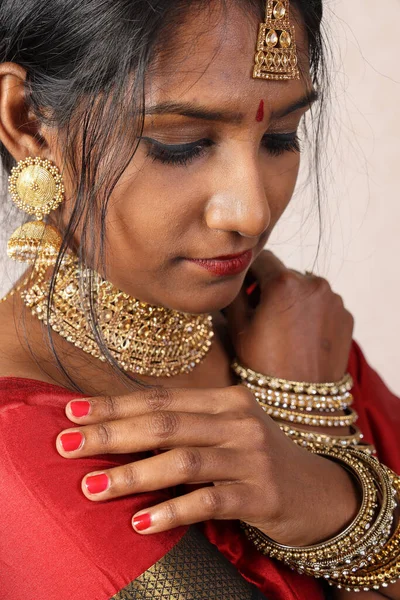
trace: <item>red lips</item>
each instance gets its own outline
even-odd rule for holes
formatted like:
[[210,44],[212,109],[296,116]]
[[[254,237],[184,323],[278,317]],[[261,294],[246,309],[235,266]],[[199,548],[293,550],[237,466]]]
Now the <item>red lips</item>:
[[220,277],[238,275],[246,270],[251,264],[253,256],[253,250],[249,250],[239,255],[233,255],[222,257],[218,257],[214,259],[189,259],[193,263]]

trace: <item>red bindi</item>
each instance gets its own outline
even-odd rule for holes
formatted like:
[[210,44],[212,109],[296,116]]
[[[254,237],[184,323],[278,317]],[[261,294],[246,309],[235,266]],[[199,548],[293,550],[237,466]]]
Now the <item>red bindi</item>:
[[256,121],[258,122],[262,122],[264,118],[264,100],[261,100],[259,105],[256,117]]

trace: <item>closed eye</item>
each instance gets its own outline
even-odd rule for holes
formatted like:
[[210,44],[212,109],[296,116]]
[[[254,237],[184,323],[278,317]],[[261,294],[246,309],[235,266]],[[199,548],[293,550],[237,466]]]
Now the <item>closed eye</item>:
[[[147,143],[147,156],[163,164],[175,166],[186,166],[202,156],[216,143],[209,139],[202,139],[192,143],[168,145],[147,137],[140,138]],[[297,132],[278,134],[266,134],[263,138],[262,145],[271,156],[280,156],[286,152],[301,152],[300,141]]]
[[300,139],[298,135],[297,131],[289,133],[281,134],[266,134],[263,139],[263,145],[272,156],[279,156],[286,152],[301,152],[301,146]]
[[204,139],[188,144],[167,145],[159,142],[151,138],[142,137],[141,139],[147,142],[148,146],[147,156],[152,158],[154,161],[158,161],[164,164],[177,165],[187,165],[194,161],[197,158],[203,155],[210,147],[214,145],[213,141],[208,139]]

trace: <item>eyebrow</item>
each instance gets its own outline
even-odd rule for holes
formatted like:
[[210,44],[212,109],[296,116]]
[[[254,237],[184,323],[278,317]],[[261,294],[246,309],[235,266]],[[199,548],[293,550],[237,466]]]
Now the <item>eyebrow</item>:
[[274,111],[272,112],[271,119],[277,119],[282,118],[296,111],[306,107],[310,108],[319,98],[318,92],[314,89],[313,89],[300,99],[294,102],[285,108],[280,110]]
[[[236,111],[216,110],[212,110],[190,103],[183,103],[171,101],[166,101],[146,109],[146,116],[155,115],[165,115],[172,114],[209,121],[216,121],[224,123],[231,123],[240,124],[246,119],[246,114]],[[274,111],[271,115],[271,120],[282,118],[304,107],[309,107],[318,100],[319,96],[317,91],[314,89],[301,98],[295,101],[285,108]]]

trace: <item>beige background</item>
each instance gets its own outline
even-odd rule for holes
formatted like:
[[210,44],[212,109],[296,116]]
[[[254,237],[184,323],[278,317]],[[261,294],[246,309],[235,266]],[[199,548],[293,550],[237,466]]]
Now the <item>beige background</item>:
[[[398,343],[400,332],[400,196],[399,192],[400,170],[400,35],[400,0],[385,0],[385,26],[379,26],[377,18],[380,4],[373,0],[328,0],[326,14],[328,32],[336,62],[332,106],[334,117],[330,128],[331,138],[328,144],[327,154],[331,163],[327,168],[328,195],[323,210],[325,224],[322,249],[319,254],[317,271],[328,277],[335,290],[341,293],[356,319],[355,336],[369,359],[393,390],[400,396],[400,351]],[[307,218],[312,201],[309,193],[300,190],[275,235],[273,249],[290,264],[300,269],[312,266],[315,255],[317,232],[315,214]]]
[[[400,65],[399,50],[400,0],[385,0],[385,28],[377,25],[379,3],[373,0],[327,0],[326,21],[336,64],[333,69],[333,116],[326,150],[328,166],[326,171],[327,197],[323,207],[324,223],[323,244],[319,253],[316,271],[328,277],[334,288],[344,296],[347,305],[356,317],[356,338],[361,344],[367,356],[393,390],[400,395],[400,351],[398,345],[400,330],[400,271],[398,263],[400,256],[400,195],[398,189],[400,177],[400,114]],[[290,210],[284,217],[274,237],[272,249],[294,268],[305,269],[313,266],[318,233],[316,213],[310,214],[310,207],[315,206],[309,190],[300,187]],[[9,267],[1,275],[0,290],[9,287],[12,272]],[[2,228],[2,238],[7,231]]]

